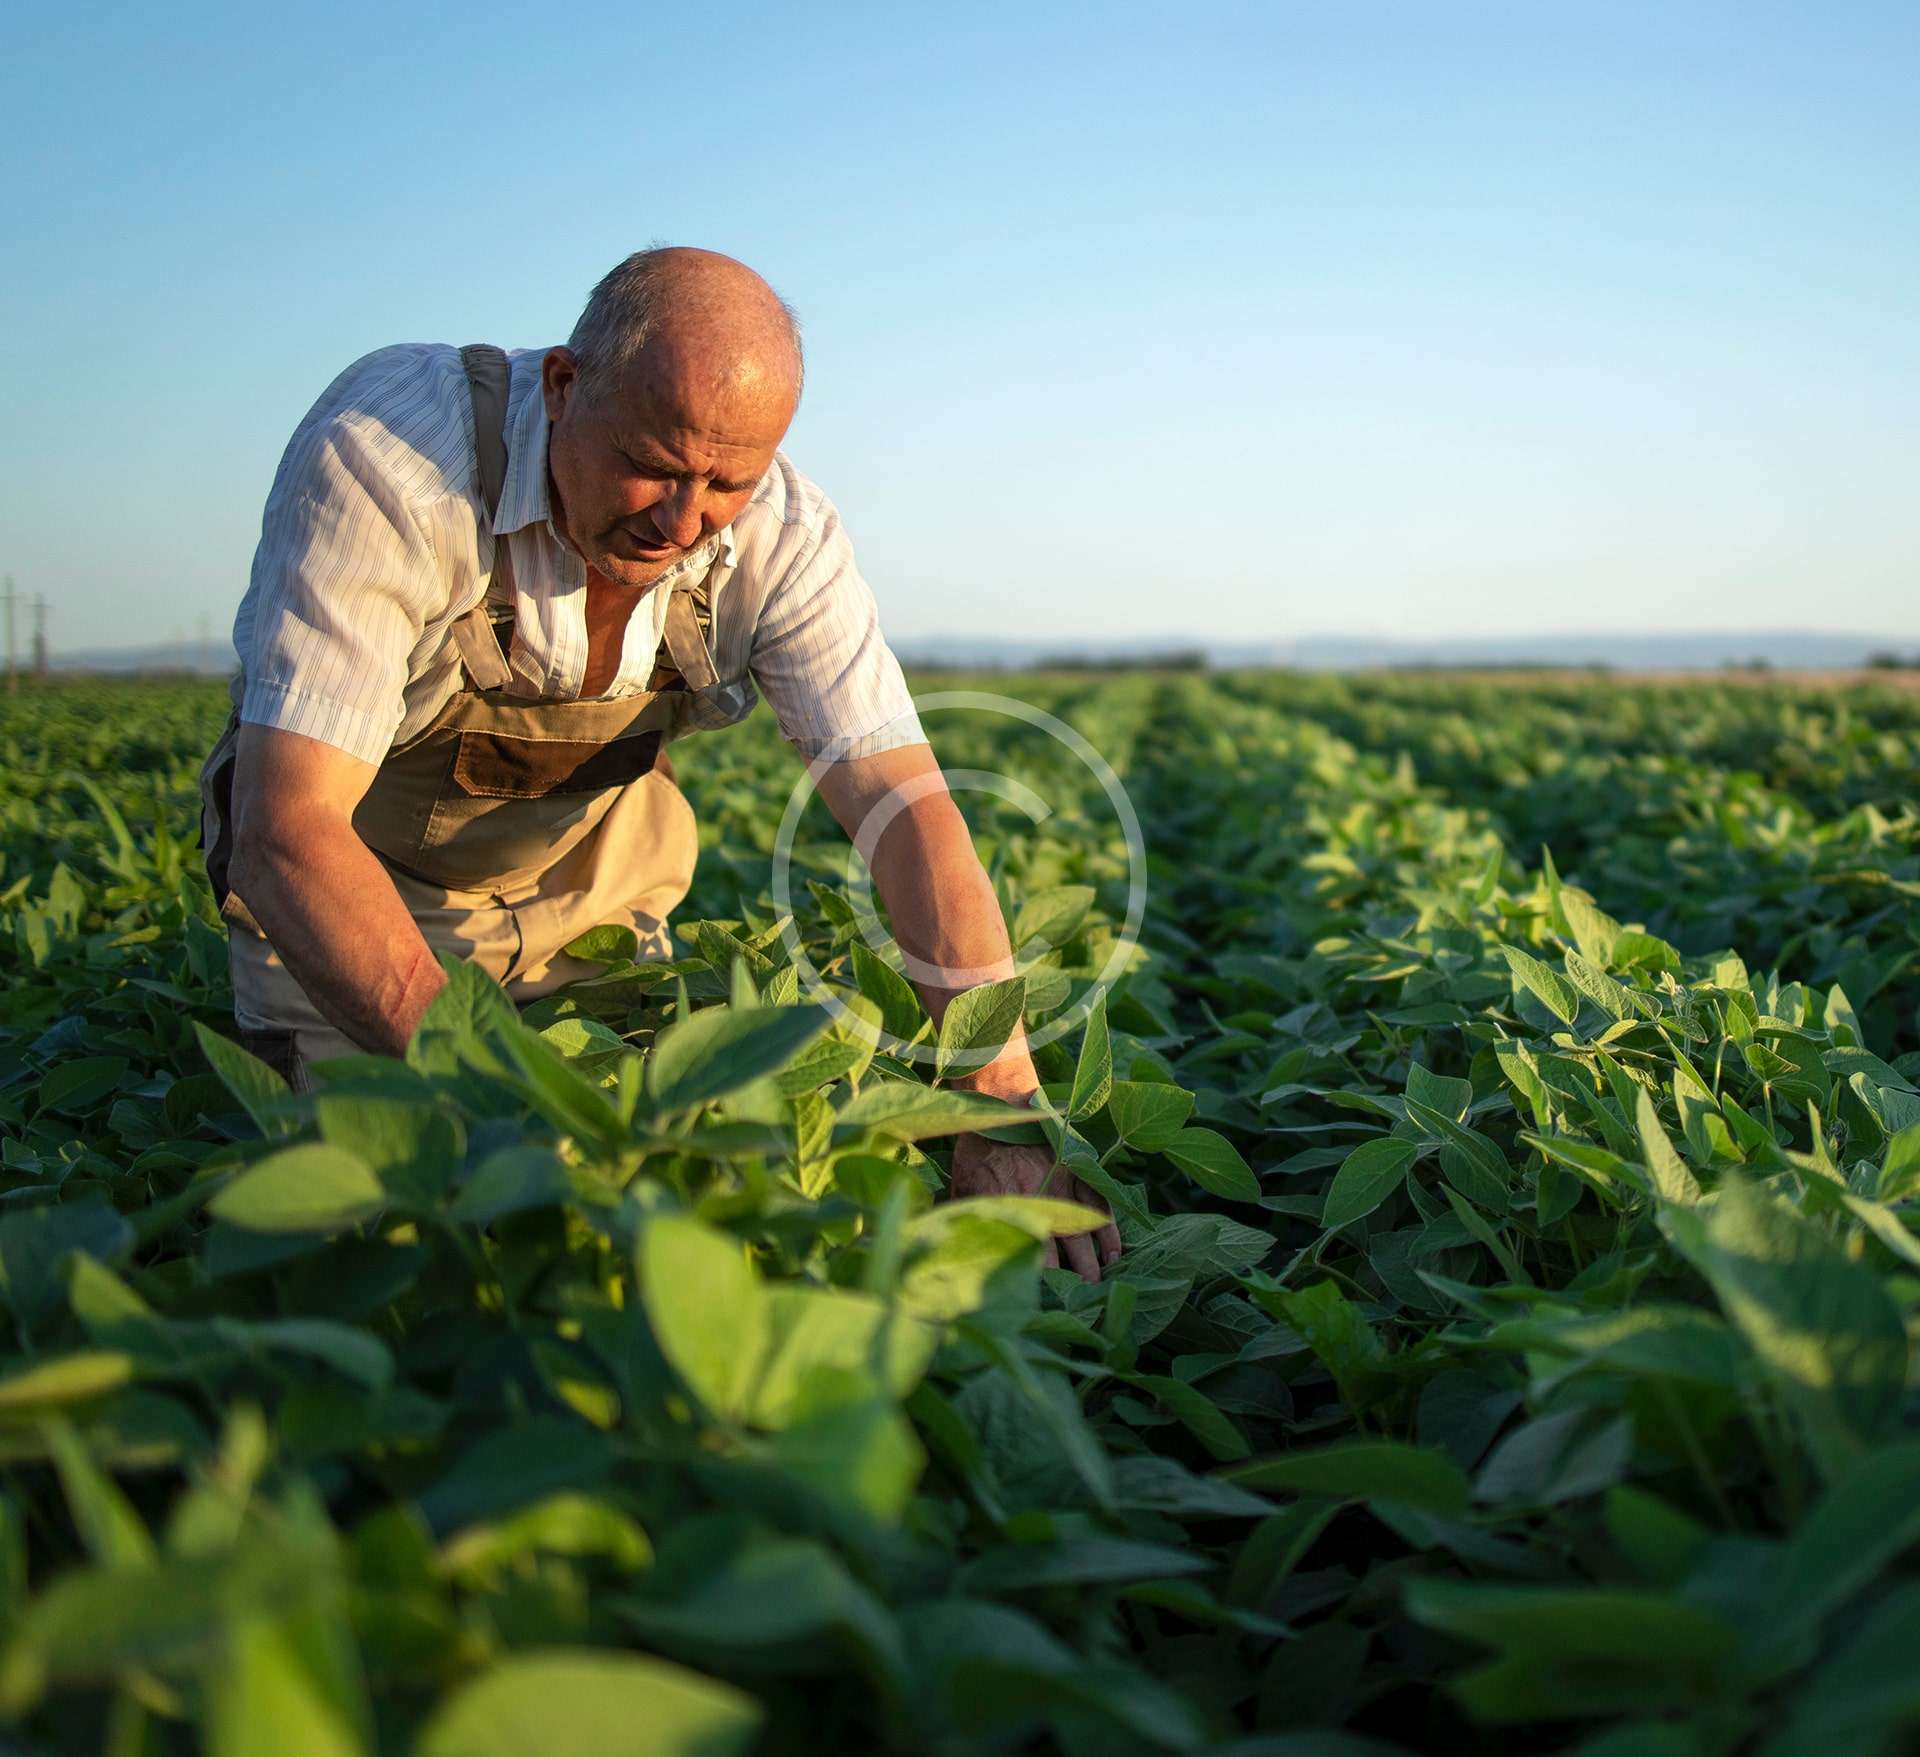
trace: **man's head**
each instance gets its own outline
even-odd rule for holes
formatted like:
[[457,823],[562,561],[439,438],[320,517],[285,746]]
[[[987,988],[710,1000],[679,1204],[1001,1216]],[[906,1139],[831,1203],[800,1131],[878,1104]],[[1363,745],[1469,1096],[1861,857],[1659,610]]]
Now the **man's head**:
[[555,526],[588,563],[615,584],[643,589],[744,508],[793,417],[803,376],[799,332],[793,314],[760,276],[730,257],[702,250],[664,247],[630,256],[597,284],[567,346],[550,350],[543,361],[543,393],[550,424],[548,463]]

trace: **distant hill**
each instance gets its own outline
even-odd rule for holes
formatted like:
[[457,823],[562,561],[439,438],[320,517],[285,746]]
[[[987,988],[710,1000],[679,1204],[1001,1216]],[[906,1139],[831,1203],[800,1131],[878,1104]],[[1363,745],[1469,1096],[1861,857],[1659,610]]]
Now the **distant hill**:
[[[1211,664],[1221,667],[1279,666],[1306,669],[1335,669],[1428,666],[1603,666],[1629,671],[1704,670],[1757,662],[1783,669],[1845,669],[1860,666],[1876,651],[1920,656],[1920,633],[1906,637],[1785,630],[1748,631],[1716,630],[1667,634],[1591,633],[1404,641],[1365,636],[1308,637],[1293,641],[1197,643]],[[903,662],[931,668],[1024,667],[1060,658],[1125,662],[1192,651],[1196,643],[1180,636],[1099,642],[1008,640],[958,635],[898,639],[894,644]]]
[[162,643],[140,647],[95,649],[51,655],[50,664],[53,671],[106,674],[166,673],[216,677],[229,676],[239,665],[236,652],[229,640]]
[[[1023,668],[1050,661],[1123,662],[1200,653],[1214,666],[1325,669],[1432,666],[1604,666],[1626,671],[1703,670],[1759,662],[1781,669],[1846,669],[1860,666],[1876,651],[1920,658],[1920,633],[1902,637],[1786,630],[1716,630],[1666,634],[1600,632],[1533,636],[1467,637],[1429,641],[1401,641],[1369,636],[1319,636],[1290,641],[1195,642],[1182,636],[1136,637],[1116,641],[1007,639],[970,635],[903,637],[894,643],[903,663],[924,668]],[[55,671],[110,674],[165,673],[225,677],[238,663],[230,642],[220,639],[56,654],[51,662]]]

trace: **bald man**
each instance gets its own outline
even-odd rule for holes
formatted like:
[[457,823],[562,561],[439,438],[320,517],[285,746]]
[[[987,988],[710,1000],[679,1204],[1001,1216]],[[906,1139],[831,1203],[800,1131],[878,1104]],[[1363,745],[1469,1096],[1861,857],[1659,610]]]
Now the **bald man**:
[[[202,773],[203,839],[228,938],[241,1041],[305,1090],[313,1062],[358,1050],[399,1054],[445,978],[435,954],[449,951],[486,967],[523,1004],[586,972],[563,948],[588,927],[617,922],[635,930],[645,955],[672,956],[665,920],[690,887],[697,845],[692,814],[663,751],[672,739],[742,721],[765,693],[788,745],[818,770],[818,790],[866,858],[919,991],[936,1023],[955,994],[1014,969],[999,904],[933,757],[832,503],[779,451],[802,389],[802,354],[794,316],[757,273],[713,252],[667,248],[632,255],[598,283],[566,346],[531,351],[412,343],[376,350],[339,375],[294,432],[269,495],[250,585],[237,615],[234,714]],[[955,1144],[953,1193],[1052,1193],[1103,1206],[1043,1150],[963,1137]],[[1039,1086],[1023,1032],[965,1085],[1026,1103]],[[1121,1249],[1113,1226],[1048,1247],[1089,1280]]]

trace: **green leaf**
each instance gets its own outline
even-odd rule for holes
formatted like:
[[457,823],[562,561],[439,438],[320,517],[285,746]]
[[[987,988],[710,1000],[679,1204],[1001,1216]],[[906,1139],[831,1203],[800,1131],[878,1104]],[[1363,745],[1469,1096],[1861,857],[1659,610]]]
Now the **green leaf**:
[[1489,1347],[1555,1355],[1596,1365],[1603,1364],[1636,1377],[1666,1377],[1696,1386],[1737,1393],[1748,1370],[1736,1339],[1719,1317],[1695,1307],[1644,1303],[1620,1310],[1518,1319],[1496,1324],[1485,1338]]
[[1700,1188],[1692,1171],[1674,1148],[1661,1123],[1651,1097],[1643,1088],[1636,1088],[1636,1127],[1653,1188],[1661,1201],[1686,1206],[1696,1205],[1700,1199]]
[[756,1426],[777,1430],[805,1408],[809,1376],[823,1371],[869,1375],[898,1399],[913,1389],[931,1357],[937,1335],[931,1327],[869,1295],[850,1290],[775,1284],[762,1290],[764,1347],[752,1361],[751,1385],[742,1402],[742,1414]]
[[613,964],[634,962],[638,952],[638,936],[633,928],[614,924],[607,924],[592,928],[577,936],[563,948],[566,955],[586,961]]
[[1893,1588],[1809,1675],[1793,1701],[1791,1718],[1772,1740],[1759,1748],[1759,1757],[1796,1757],[1818,1751],[1897,1752],[1920,1720],[1920,1675],[1912,1661],[1912,1633],[1920,1614],[1920,1584],[1909,1583]]
[[1568,950],[1563,960],[1567,975],[1573,986],[1615,1021],[1637,1020],[1645,1015],[1643,997],[1610,977],[1600,965],[1584,957],[1579,952]]
[[80,1199],[15,1209],[0,1216],[0,1296],[25,1331],[32,1329],[61,1304],[68,1264],[80,1259],[110,1262],[120,1258],[135,1242],[134,1228],[109,1203],[96,1199]]
[[208,1711],[207,1757],[367,1757],[370,1714],[343,1610],[314,1607],[276,1620],[261,1616],[237,1624],[216,1674]]
[[782,1473],[804,1484],[827,1501],[848,1506],[869,1517],[896,1524],[910,1505],[926,1461],[913,1427],[889,1396],[877,1392],[868,1376],[816,1373],[807,1380],[788,1420],[770,1441],[769,1454]]
[[[1379,1341],[1361,1313],[1332,1280],[1321,1280],[1301,1289],[1260,1296],[1261,1300],[1293,1327],[1332,1374],[1350,1411],[1364,1410],[1378,1389],[1382,1352]],[[1145,1273],[1144,1261],[1151,1261],[1148,1252],[1135,1252],[1133,1268]]]
[[1012,935],[1013,946],[1024,956],[1035,956],[1036,941],[1040,953],[1064,948],[1079,930],[1095,899],[1094,887],[1082,885],[1061,885],[1035,893],[1023,902],[1016,914]]
[[1200,1186],[1225,1199],[1252,1202],[1260,1200],[1260,1182],[1233,1144],[1214,1130],[1192,1127],[1181,1129],[1161,1151]]
[[830,1032],[808,1044],[774,1077],[781,1093],[786,1097],[795,1098],[814,1092],[843,1075],[855,1072],[870,1058],[871,1051]]
[[127,1058],[118,1056],[78,1057],[61,1062],[51,1069],[41,1081],[38,1095],[40,1106],[46,1110],[84,1113],[122,1085],[129,1066]]
[[624,1573],[643,1568],[652,1560],[652,1547],[639,1525],[604,1498],[563,1491],[536,1502],[498,1522],[470,1526],[441,1546],[440,1561],[448,1571],[474,1584],[489,1584],[502,1568],[536,1553],[581,1557],[603,1557]]
[[339,1148],[315,1143],[285,1148],[244,1171],[213,1197],[207,1207],[221,1220],[259,1233],[332,1233],[352,1227],[381,1213],[386,1197],[377,1177],[360,1159]]
[[655,1104],[663,1113],[687,1110],[733,1093],[763,1077],[780,1072],[833,1023],[825,1006],[741,1009],[710,1006],[666,1028],[657,1038],[647,1062],[647,1088]]
[[1877,1274],[1850,1259],[1822,1230],[1736,1176],[1728,1178],[1711,1210],[1663,1209],[1659,1218],[1669,1237],[1710,1282],[1726,1314],[1798,1410],[1816,1454],[1830,1474],[1894,1419],[1904,1390],[1909,1344],[1900,1311]]
[[982,1736],[946,1748],[1010,1749],[1020,1730],[1059,1713],[1094,1729],[1085,1749],[1198,1751],[1207,1746],[1210,1732],[1198,1708],[1175,1688],[1134,1668],[1114,1663],[1097,1663],[1060,1641],[1042,1624],[1010,1608],[982,1600],[948,1597],[921,1601],[901,1614],[925,1695],[949,1722]]
[[1410,1122],[1443,1142],[1441,1165],[1451,1183],[1480,1207],[1496,1214],[1505,1214],[1511,1205],[1512,1171],[1496,1145],[1488,1137],[1409,1097],[1404,1103]]
[[1329,1231],[1337,1231],[1377,1209],[1402,1183],[1416,1149],[1414,1142],[1383,1136],[1363,1143],[1346,1155],[1328,1190],[1320,1224]]
[[835,1112],[833,1140],[835,1147],[870,1130],[902,1141],[1037,1122],[1032,1110],[960,1089],[934,1089],[912,1082],[870,1084]]
[[1883,1202],[1895,1203],[1908,1199],[1920,1191],[1920,1122],[1902,1129],[1888,1140],[1878,1177],[1877,1196]]
[[156,1559],[156,1549],[145,1525],[114,1481],[99,1469],[88,1451],[65,1420],[49,1424],[48,1441],[76,1530],[95,1561],[108,1570],[135,1571],[151,1567]]
[[517,1022],[494,1034],[525,1082],[525,1091],[538,1111],[559,1129],[583,1145],[609,1154],[618,1150],[626,1136],[623,1121],[605,1092],[536,1032]]
[[482,1227],[506,1215],[562,1204],[574,1194],[565,1167],[550,1148],[526,1144],[504,1147],[489,1155],[463,1182],[447,1213],[453,1221]]
[[1624,930],[1615,938],[1610,955],[1602,961],[1613,969],[1624,971],[1643,969],[1652,971],[1681,969],[1683,960],[1677,949],[1664,940],[1637,930]]
[[655,1341],[689,1388],[712,1413],[723,1419],[744,1419],[772,1334],[767,1298],[740,1242],[688,1216],[661,1213],[646,1221],[636,1248],[641,1294]]
[[238,1045],[195,1020],[192,1028],[205,1058],[260,1131],[268,1140],[293,1133],[298,1123],[286,1114],[283,1102],[291,1096],[289,1087],[279,1074]]
[[1141,1153],[1159,1153],[1176,1138],[1194,1106],[1194,1094],[1180,1087],[1156,1082],[1115,1081],[1107,1101],[1107,1113],[1122,1144]]
[[1007,1546],[989,1552],[961,1569],[958,1582],[963,1592],[1006,1593],[1054,1587],[1087,1586],[1177,1577],[1210,1570],[1211,1561],[1190,1551],[1103,1536]]
[[1767,1582],[1762,1654],[1775,1664],[1793,1664],[1814,1635],[1920,1538],[1920,1443],[1908,1440],[1876,1448],[1840,1474],[1774,1557]]
[[1491,1253],[1511,1284],[1529,1285],[1530,1280],[1505,1242],[1473,1204],[1450,1183],[1442,1184],[1442,1192],[1466,1232]]
[[911,1241],[936,1238],[959,1218],[970,1217],[1002,1222],[1015,1226],[1032,1239],[1044,1240],[1051,1236],[1068,1236],[1094,1231],[1108,1223],[1108,1216],[1079,1203],[1045,1197],[1005,1196],[980,1196],[951,1199],[914,1221],[907,1234]]
[[293,1318],[255,1323],[242,1327],[254,1345],[315,1359],[371,1390],[380,1390],[392,1383],[395,1373],[394,1359],[384,1343],[366,1331],[325,1319]]
[[[777,1538],[755,1542],[731,1554],[701,1555],[689,1589],[670,1603],[653,1596],[631,1595],[615,1601],[614,1612],[649,1645],[746,1666],[787,1665],[815,1671],[849,1650],[865,1671],[896,1692],[905,1686],[905,1658],[897,1629],[885,1607],[823,1546],[810,1540]],[[669,1554],[662,1557],[661,1571],[674,1573],[679,1558]]]
[[1350,1500],[1390,1500],[1446,1517],[1461,1517],[1469,1506],[1470,1486],[1464,1471],[1442,1452],[1391,1441],[1356,1441],[1252,1461],[1222,1473],[1239,1488]]
[[938,1038],[936,1078],[946,1079],[954,1073],[974,1071],[995,1060],[1021,1022],[1027,987],[1025,977],[1016,977],[980,985],[951,998],[943,1015]]
[[115,1351],[81,1351],[25,1368],[0,1380],[0,1418],[13,1419],[49,1412],[72,1403],[92,1400],[131,1381],[135,1364],[128,1354]]
[[1647,1491],[1621,1484],[1607,1491],[1605,1502],[1606,1525],[1614,1544],[1640,1572],[1659,1585],[1679,1587],[1711,1539],[1706,1527]]
[[1496,842],[1490,851],[1487,863],[1471,894],[1475,908],[1483,908],[1492,901],[1499,888],[1505,857],[1503,846]]
[[1087,1017],[1067,1108],[1070,1117],[1077,1120],[1094,1114],[1108,1103],[1113,1087],[1113,1063],[1106,1012],[1106,997],[1101,993]]
[[[894,1294],[903,1310],[931,1322],[944,1322],[984,1311],[1019,1326],[1035,1312],[1042,1236],[1024,1218],[1017,1224],[1013,1216],[978,1211],[981,1202],[1013,1202],[1013,1197],[945,1202],[906,1229],[907,1260]],[[1073,1205],[1047,1202],[1044,1206],[1077,1215],[1091,1212]]]
[[256,1616],[277,1612],[320,1589],[328,1574],[324,1557],[291,1549],[284,1540],[264,1536],[228,1555],[165,1559],[133,1576],[120,1570],[78,1569],[60,1575],[32,1601],[19,1620],[6,1681],[17,1695],[24,1683],[108,1680],[131,1669],[218,1660],[233,1629]]
[[1621,932],[1621,925],[1601,910],[1582,892],[1563,887],[1559,894],[1559,904],[1563,915],[1570,927],[1580,954],[1592,960],[1604,970],[1611,964]]
[[1151,1394],[1190,1431],[1214,1459],[1229,1462],[1246,1458],[1252,1450],[1248,1441],[1224,1411],[1194,1385],[1163,1374],[1129,1375],[1128,1383]]
[[592,1753],[594,1757],[739,1757],[756,1737],[763,1715],[752,1699],[736,1689],[657,1658],[597,1650],[556,1648],[515,1653],[454,1692],[431,1718],[414,1749],[415,1757],[526,1757],[534,1751]]
[[1576,1021],[1579,1008],[1579,996],[1566,980],[1544,963],[1518,948],[1503,944],[1498,948],[1506,960],[1515,978],[1556,1017],[1570,1026]]
[[1493,1721],[1519,1721],[1676,1708],[1717,1698],[1722,1672],[1738,1646],[1734,1629],[1714,1611],[1661,1592],[1587,1587],[1504,1587],[1420,1577],[1406,1586],[1406,1606],[1415,1619],[1449,1634],[1497,1647],[1501,1660],[1466,1677],[1455,1688],[1473,1713]]
[[351,1154],[374,1171],[389,1196],[415,1209],[431,1209],[445,1196],[460,1168],[463,1144],[460,1129],[452,1116],[428,1103],[391,1098],[319,1095],[314,1104],[324,1142]]
[[558,1492],[596,1490],[605,1482],[615,1464],[611,1444],[601,1432],[570,1416],[536,1416],[517,1426],[496,1425],[467,1447],[439,1477],[417,1495],[418,1508],[436,1535],[443,1537],[480,1520],[518,1511]]
[[423,1073],[448,1072],[465,1063],[495,1072],[502,1064],[487,1046],[520,1029],[518,1013],[500,984],[476,963],[443,951],[437,958],[448,980],[423,1013],[406,1053],[407,1065]]
[[1473,1099],[1472,1084],[1466,1079],[1435,1074],[1416,1062],[1409,1069],[1405,1093],[1408,1098],[1458,1123],[1464,1119]]
[[919,1031],[925,1015],[918,995],[907,979],[861,942],[855,941],[851,949],[854,977],[861,994],[880,1007],[880,1023],[885,1034],[904,1042],[911,1042]]

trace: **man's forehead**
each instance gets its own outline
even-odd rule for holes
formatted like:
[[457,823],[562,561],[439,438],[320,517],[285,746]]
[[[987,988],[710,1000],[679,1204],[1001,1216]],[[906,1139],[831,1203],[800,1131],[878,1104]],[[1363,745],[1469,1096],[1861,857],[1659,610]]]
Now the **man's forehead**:
[[753,454],[770,452],[783,437],[791,416],[791,408],[766,397],[723,393],[702,395],[654,381],[630,379],[610,404],[610,424],[617,439],[630,450],[640,448],[680,455],[703,453]]
[[744,456],[766,452],[778,445],[781,434],[749,428],[711,428],[676,419],[648,420],[630,417],[615,424],[616,438],[623,448],[637,455],[656,455],[682,462],[704,455]]
[[697,434],[737,434],[770,429],[783,432],[793,413],[798,388],[786,363],[751,345],[689,345],[683,340],[663,339],[649,343],[630,361],[608,400],[635,422],[661,432],[675,426]]

